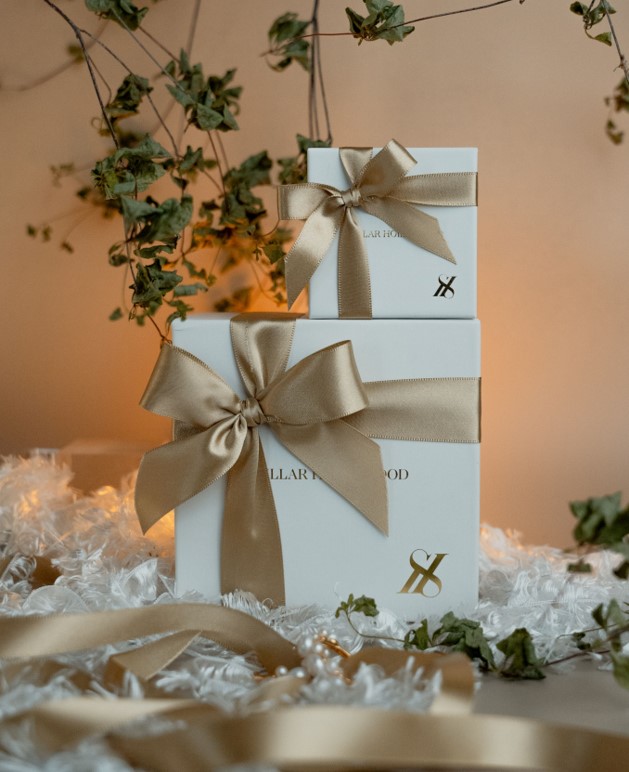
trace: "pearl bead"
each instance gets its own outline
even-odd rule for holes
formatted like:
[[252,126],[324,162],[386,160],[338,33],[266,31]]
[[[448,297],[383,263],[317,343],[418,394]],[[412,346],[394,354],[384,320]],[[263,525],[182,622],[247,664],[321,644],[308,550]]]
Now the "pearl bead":
[[322,672],[325,668],[325,664],[323,660],[318,658],[312,660],[309,664],[312,670],[317,674]]
[[306,636],[301,642],[298,648],[299,652],[303,655],[307,654],[313,647],[314,641],[312,637]]
[[314,644],[313,649],[314,653],[320,656],[324,653],[325,649],[324,645],[319,642]]
[[288,671],[287,667],[285,666],[278,666],[275,671],[275,676],[279,677],[287,675]]
[[306,670],[304,668],[298,667],[292,670],[292,674],[296,677],[301,679],[305,679],[307,676]]

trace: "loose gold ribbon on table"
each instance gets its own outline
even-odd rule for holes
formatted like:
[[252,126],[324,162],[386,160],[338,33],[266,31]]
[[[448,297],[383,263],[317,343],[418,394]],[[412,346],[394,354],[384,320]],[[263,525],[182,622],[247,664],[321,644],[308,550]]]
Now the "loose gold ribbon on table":
[[[387,649],[368,649],[346,660],[345,672],[350,675],[362,661],[380,664],[390,674],[410,659],[414,667],[443,670],[443,690],[455,696],[451,715],[429,715],[334,705],[286,707],[242,716],[225,715],[214,707],[192,699],[99,699],[92,697],[75,697],[43,703],[3,721],[4,725],[29,718],[40,741],[52,752],[65,749],[92,735],[105,733],[112,748],[135,766],[160,772],[182,769],[191,772],[235,764],[270,764],[282,767],[306,766],[336,770],[344,766],[365,769],[469,766],[487,768],[546,769],[615,772],[629,752],[629,738],[581,729],[547,725],[529,720],[501,716],[463,715],[462,707],[469,708],[474,686],[470,662],[462,655],[435,655]],[[253,650],[270,665],[281,660],[290,666],[298,659],[295,647],[261,622],[234,610],[202,604],[175,604],[83,614],[0,618],[0,658],[50,656],[174,629],[181,634],[202,623],[213,629],[201,633],[217,640],[231,639],[237,651]],[[151,716],[186,722],[184,727],[148,736],[125,736],[115,732],[134,719]],[[277,694],[295,693],[290,676],[271,680]],[[152,663],[138,669],[148,673],[154,666],[165,667],[172,659],[171,654],[155,658],[154,650],[148,655]],[[134,651],[139,657],[158,641]]]
[[[238,653],[255,653],[269,676],[281,665],[291,669],[302,663],[296,646],[262,622],[242,612],[215,605],[182,603],[122,609],[91,613],[0,617],[0,659],[28,659],[56,656],[137,638],[166,633],[170,634],[139,647],[111,656],[106,672],[106,681],[121,684],[124,672],[129,671],[145,682],[145,690],[150,688],[149,680],[170,664],[199,635],[213,640]],[[11,722],[26,717],[35,722],[40,736],[51,750],[59,750],[92,734],[112,731],[130,720],[147,715],[159,715],[173,719],[184,719],[193,724],[213,722],[220,716],[215,708],[191,699],[171,699],[164,696],[160,699],[102,701],[91,698],[72,698],[41,704],[23,714],[12,717]],[[469,712],[474,691],[474,678],[470,661],[462,654],[449,655],[386,649],[366,650],[353,655],[343,652],[344,658],[339,660],[339,670],[349,681],[362,664],[376,664],[389,676],[405,667],[421,668],[426,679],[441,671],[441,690],[432,705],[434,712],[452,714]],[[290,674],[260,682],[251,704],[278,702],[288,696],[296,696],[305,683],[304,677]],[[62,668],[48,662],[51,677]],[[72,678],[76,686],[81,678]]]
[[146,453],[141,463],[136,484],[136,508],[144,532],[169,511],[206,488],[223,475],[228,474],[221,538],[221,592],[243,589],[282,605],[285,599],[281,543],[275,506],[258,429],[267,424],[282,444],[384,533],[388,529],[386,486],[379,445],[372,438],[471,443],[479,441],[479,380],[475,378],[440,378],[362,383],[349,341],[343,341],[313,353],[286,371],[297,316],[286,314],[247,314],[232,318],[230,326],[234,355],[249,398],[242,400],[217,374],[190,353],[165,343],[142,400],[143,407],[176,420],[175,441]]
[[339,316],[343,318],[372,318],[368,257],[361,230],[353,212],[357,207],[381,220],[414,244],[450,262],[457,263],[442,233],[437,219],[412,205],[475,206],[477,201],[477,176],[475,172],[446,173],[405,176],[416,164],[415,159],[396,140],[392,140],[371,159],[371,148],[340,148],[340,159],[351,185],[344,191],[329,185],[312,183],[278,186],[278,210],[280,220],[306,220],[305,225],[285,260],[288,303],[290,307],[308,283],[327,252],[335,236],[339,232],[338,272]]
[[[583,729],[549,725],[529,720],[502,716],[462,715],[470,707],[474,679],[469,661],[462,654],[442,655],[386,649],[367,649],[343,661],[345,674],[351,675],[362,662],[378,663],[389,675],[409,662],[430,672],[440,668],[443,675],[442,690],[451,697],[448,715],[430,715],[334,705],[284,707],[243,716],[227,716],[212,706],[190,699],[99,699],[92,697],[75,697],[43,703],[1,722],[5,725],[27,718],[34,726],[39,740],[51,751],[63,750],[94,734],[105,734],[112,748],[133,765],[159,772],[207,770],[231,764],[267,764],[337,770],[344,766],[365,769],[471,766],[492,769],[568,769],[578,772],[615,772],[629,753],[629,739]],[[241,652],[252,650],[271,669],[277,661],[292,667],[299,659],[295,646],[259,621],[239,611],[205,604],[176,604],[82,614],[61,614],[52,616],[0,617],[0,658],[27,658],[51,656],[170,630],[178,636],[204,624],[207,629],[202,634]],[[155,642],[126,653],[137,656],[125,666],[142,677],[166,666],[175,658],[166,648],[156,656]],[[144,716],[184,721],[186,726],[140,738],[115,734],[127,724]],[[272,679],[275,695],[296,693],[293,676]],[[144,652],[149,662],[140,663]],[[259,689],[265,693],[266,681]]]

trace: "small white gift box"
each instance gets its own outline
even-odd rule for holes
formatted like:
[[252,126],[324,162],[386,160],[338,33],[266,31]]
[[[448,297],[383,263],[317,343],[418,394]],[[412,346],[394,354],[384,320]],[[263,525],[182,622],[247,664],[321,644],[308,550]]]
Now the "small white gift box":
[[[435,218],[455,262],[433,253],[405,238],[391,226],[357,205],[353,210],[367,252],[371,294],[371,314],[373,318],[475,318],[477,306],[477,205],[417,205],[416,209]],[[408,148],[409,153],[417,163],[406,175],[433,175],[438,187],[445,180],[453,181],[455,173],[463,173],[474,198],[476,189],[477,148]],[[339,237],[338,232],[309,281],[309,316],[314,319],[339,318]],[[352,185],[342,164],[338,148],[315,148],[308,151],[308,181],[345,191]],[[380,148],[373,148],[374,156]]]

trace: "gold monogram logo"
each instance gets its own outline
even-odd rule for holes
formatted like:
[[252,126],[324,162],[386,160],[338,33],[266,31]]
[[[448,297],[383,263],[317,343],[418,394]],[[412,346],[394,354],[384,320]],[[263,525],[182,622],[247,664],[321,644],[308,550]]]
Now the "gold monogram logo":
[[[431,564],[427,568],[416,561],[414,557],[418,552],[424,554],[427,562],[432,556],[421,549],[415,549],[410,556],[410,564],[413,570],[408,580],[399,592],[402,593],[416,593],[421,594],[428,598],[436,597],[442,591],[442,581],[437,577],[435,573],[442,560],[446,557],[447,553],[435,553],[434,557]],[[425,590],[429,581],[436,586],[436,592],[429,593]]]

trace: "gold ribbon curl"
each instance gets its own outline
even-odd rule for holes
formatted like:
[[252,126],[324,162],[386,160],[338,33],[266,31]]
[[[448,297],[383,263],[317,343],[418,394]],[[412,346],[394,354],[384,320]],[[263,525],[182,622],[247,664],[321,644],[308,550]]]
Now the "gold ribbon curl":
[[165,343],[141,402],[146,409],[175,419],[175,441],[146,453],[141,463],[136,486],[136,508],[144,532],[168,511],[191,498],[224,475],[228,474],[221,538],[221,592],[243,589],[282,605],[285,599],[282,554],[277,515],[258,427],[267,424],[281,444],[349,502],[383,533],[388,531],[386,482],[379,447],[374,438],[451,442],[479,442],[480,383],[476,378],[421,379],[362,383],[349,341],[342,341],[315,352],[286,371],[297,316],[288,314],[248,314],[235,317],[230,322],[233,352],[248,396],[244,401],[211,369],[190,353]]
[[371,291],[368,257],[361,229],[352,210],[359,208],[381,220],[414,244],[452,263],[457,263],[442,233],[437,219],[418,209],[414,205],[459,206],[475,206],[477,201],[477,174],[473,172],[445,173],[405,176],[417,163],[407,150],[394,139],[371,159],[371,148],[340,148],[340,159],[351,185],[347,190],[340,190],[330,185],[312,183],[278,186],[278,211],[280,220],[306,220],[303,229],[285,259],[287,292],[289,308],[306,286],[330,247],[335,235],[339,232],[338,271],[339,318],[372,318]]

